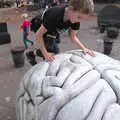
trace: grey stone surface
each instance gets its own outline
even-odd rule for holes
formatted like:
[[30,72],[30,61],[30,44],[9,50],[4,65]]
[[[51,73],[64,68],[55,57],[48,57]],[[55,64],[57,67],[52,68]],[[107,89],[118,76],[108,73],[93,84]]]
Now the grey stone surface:
[[21,82],[20,87],[17,93],[17,119],[20,120],[119,120],[120,116],[120,61],[114,59],[102,54],[98,52],[95,52],[96,57],[92,57],[88,55],[83,54],[83,52],[79,50],[74,50],[72,51],[68,51],[60,54],[56,56],[56,58],[53,62],[49,62],[45,61],[40,63],[33,67],[26,73]]

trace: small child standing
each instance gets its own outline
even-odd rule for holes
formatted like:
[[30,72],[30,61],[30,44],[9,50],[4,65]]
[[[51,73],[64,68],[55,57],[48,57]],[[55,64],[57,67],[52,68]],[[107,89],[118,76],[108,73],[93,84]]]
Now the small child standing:
[[22,24],[20,27],[21,30],[22,28],[23,32],[23,40],[26,50],[28,48],[27,41],[29,44],[30,42],[32,46],[34,43],[33,41],[28,38],[29,35],[31,22],[28,20],[28,14],[24,13],[26,14],[22,14],[22,16],[24,19],[23,23]]

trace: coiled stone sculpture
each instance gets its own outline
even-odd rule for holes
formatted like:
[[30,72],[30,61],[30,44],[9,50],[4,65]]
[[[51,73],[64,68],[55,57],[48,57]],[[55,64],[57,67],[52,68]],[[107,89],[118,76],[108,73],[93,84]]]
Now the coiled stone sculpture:
[[17,116],[18,120],[120,120],[120,61],[115,60],[107,56],[95,51],[96,57],[92,57],[88,55],[85,55],[82,51],[78,50],[73,50],[75,51],[70,51],[57,55],[56,58],[53,62],[41,62],[32,68],[26,73],[21,82],[19,91],[17,93]]

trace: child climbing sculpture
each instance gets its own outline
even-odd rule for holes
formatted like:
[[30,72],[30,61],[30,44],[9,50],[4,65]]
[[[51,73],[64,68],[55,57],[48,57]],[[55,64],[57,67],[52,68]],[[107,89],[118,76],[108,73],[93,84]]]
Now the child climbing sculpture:
[[[93,51],[89,49],[81,43],[81,42],[78,37],[78,32],[80,28],[80,22],[84,20],[88,20],[91,14],[92,15],[94,12],[94,5],[93,0],[70,0],[67,6],[56,6],[49,8],[44,12],[42,16],[42,20],[40,22],[41,24],[36,32],[36,38],[38,50],[34,51],[28,51],[26,54],[26,55],[30,62],[31,61],[33,61],[29,63],[33,63],[32,66],[35,63],[37,63],[35,58],[36,54],[38,56],[44,57],[42,58],[49,61],[51,61],[55,60],[55,56],[60,52],[59,46],[60,40],[60,35],[61,31],[66,30],[68,30],[68,36],[69,36],[71,41],[77,45],[85,54],[88,54],[92,56],[95,56]],[[34,55],[34,60],[33,58]]]
[[20,25],[20,29],[24,30],[23,31],[23,40],[26,50],[28,48],[28,44],[26,43],[30,43],[32,45],[35,43],[27,37],[29,36],[31,22],[28,20],[28,14],[24,13],[26,14],[22,14],[22,16],[24,20],[21,26]]

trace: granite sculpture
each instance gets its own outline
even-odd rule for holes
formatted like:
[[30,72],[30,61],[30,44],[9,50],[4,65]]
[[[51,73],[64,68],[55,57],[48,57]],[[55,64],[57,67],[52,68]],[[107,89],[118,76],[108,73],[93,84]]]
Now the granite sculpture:
[[101,53],[95,52],[96,57],[93,57],[86,55],[80,50],[74,50],[72,51],[68,51],[64,53],[58,54],[53,62],[41,62],[33,67],[26,73],[21,82],[20,87],[17,93],[17,120],[119,120],[120,118],[120,61],[116,60],[105,55]]

